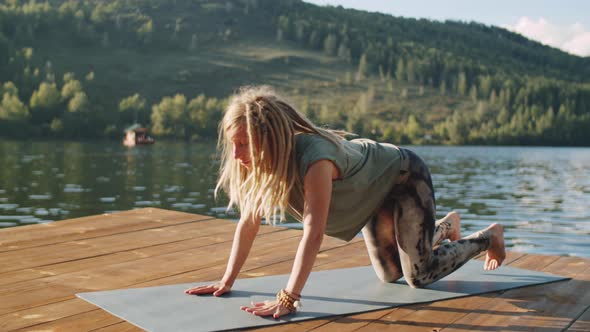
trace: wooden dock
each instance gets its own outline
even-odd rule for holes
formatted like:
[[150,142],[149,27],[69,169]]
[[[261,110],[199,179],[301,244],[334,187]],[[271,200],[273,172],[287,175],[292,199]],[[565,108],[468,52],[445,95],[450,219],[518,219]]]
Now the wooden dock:
[[[92,291],[215,280],[221,277],[224,271],[236,223],[205,216],[159,209],[146,208],[131,211],[0,230],[0,331],[142,331],[136,327],[76,297],[75,293]],[[336,317],[261,328],[265,331],[473,331],[562,331],[590,331],[590,260],[581,258],[534,255],[510,252],[506,263],[511,266],[569,276],[571,280],[483,295],[383,310],[368,313]],[[263,226],[239,278],[245,278],[289,273],[300,237],[301,231],[279,227]],[[359,266],[370,264],[362,239],[357,238],[349,243],[326,237],[313,271]]]

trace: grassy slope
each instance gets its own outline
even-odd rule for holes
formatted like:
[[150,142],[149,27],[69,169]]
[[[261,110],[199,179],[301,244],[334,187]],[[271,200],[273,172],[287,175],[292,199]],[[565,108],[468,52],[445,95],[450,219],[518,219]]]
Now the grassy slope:
[[[158,10],[158,15],[154,14],[156,38],[166,38],[172,34],[168,25],[178,17],[185,17],[186,30],[180,38],[187,40],[187,48],[141,50],[136,48],[113,45],[106,48],[98,46],[81,48],[69,46],[67,41],[45,40],[35,46],[35,57],[39,60],[51,60],[55,72],[62,73],[71,71],[81,77],[91,70],[95,72],[95,80],[85,85],[92,85],[93,96],[109,107],[115,108],[121,98],[137,93],[145,97],[150,105],[156,103],[163,97],[181,93],[191,99],[202,92],[209,96],[225,97],[240,86],[247,84],[271,84],[290,97],[300,106],[306,97],[317,111],[324,104],[331,112],[344,103],[347,112],[353,108],[361,94],[371,86],[375,92],[375,97],[363,119],[369,122],[377,118],[385,120],[403,120],[411,113],[422,119],[444,119],[455,109],[466,111],[475,109],[475,105],[468,98],[440,97],[438,91],[425,87],[423,96],[419,94],[417,86],[394,82],[392,91],[375,76],[349,86],[343,83],[346,73],[354,74],[357,68],[340,59],[306,49],[294,43],[276,41],[274,25],[253,13],[251,17],[236,15],[237,20],[234,25],[235,36],[226,41],[216,40],[200,44],[195,51],[188,51],[189,36],[193,33],[200,35],[217,31],[223,27],[222,21],[227,17],[222,10],[207,11],[187,3],[180,3],[166,11]],[[408,93],[406,99],[400,96],[403,89],[407,89]]]
[[[370,113],[389,119],[404,118],[411,112],[419,116],[442,119],[452,112],[451,108],[469,109],[475,107],[469,100],[452,97],[440,97],[437,91],[426,87],[424,95],[419,95],[417,86],[394,82],[392,91],[375,76],[349,86],[343,83],[347,73],[354,75],[355,67],[339,59],[317,52],[302,49],[290,43],[268,40],[259,42],[245,41],[231,41],[217,47],[207,47],[194,52],[164,51],[146,53],[127,49],[92,49],[76,50],[76,56],[72,57],[73,50],[61,48],[43,50],[44,54],[51,59],[56,72],[75,72],[79,76],[92,70],[95,74],[95,80],[91,83],[98,98],[108,98],[106,104],[115,107],[120,99],[138,92],[147,99],[150,104],[157,103],[162,97],[182,93],[190,99],[201,93],[211,96],[225,97],[240,86],[248,84],[270,84],[290,97],[300,106],[306,96],[311,106],[318,110],[324,104],[332,111],[344,101],[352,109],[360,96],[371,86],[375,89],[375,98],[370,108]],[[408,89],[408,98],[401,98],[402,89]],[[371,114],[366,114],[367,121],[372,118]]]

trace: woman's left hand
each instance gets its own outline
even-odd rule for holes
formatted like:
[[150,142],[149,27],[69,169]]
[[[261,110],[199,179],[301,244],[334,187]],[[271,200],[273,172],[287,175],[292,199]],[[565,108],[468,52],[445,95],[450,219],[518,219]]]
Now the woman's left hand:
[[287,314],[291,313],[291,311],[279,304],[277,300],[267,300],[267,301],[255,303],[252,303],[252,306],[244,306],[240,307],[240,309],[253,314],[257,316],[268,316],[272,315],[276,319]]

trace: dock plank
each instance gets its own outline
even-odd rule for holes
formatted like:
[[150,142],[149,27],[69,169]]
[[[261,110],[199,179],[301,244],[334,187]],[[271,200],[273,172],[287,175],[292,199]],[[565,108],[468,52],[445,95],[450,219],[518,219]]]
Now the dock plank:
[[[130,252],[140,256],[149,256],[151,252],[157,251],[158,253],[174,250],[170,248],[191,246],[193,242],[200,245],[213,243],[220,238],[231,241],[235,227],[232,223],[222,223],[214,221],[202,221],[202,224],[195,225],[191,224],[184,224],[161,228],[153,228],[132,233],[116,234],[107,235],[86,240],[65,242],[44,247],[45,251],[64,251],[68,246],[79,245],[90,248],[83,252],[78,252],[62,258],[63,262],[59,259],[64,253],[57,256],[52,254],[46,255],[42,248],[27,248],[19,253],[11,252],[0,253],[3,265],[11,265],[0,270],[0,279],[6,284],[18,279],[12,275],[18,275],[21,270],[25,274],[30,273],[36,265],[41,266],[46,275],[53,275],[61,272],[51,270],[51,268],[62,266],[80,266],[81,261],[86,263],[85,259],[91,259],[88,263],[92,265],[92,259],[103,257],[113,253]],[[285,228],[262,227],[260,233],[272,232],[281,230]],[[71,260],[76,260],[76,264],[69,264]],[[37,258],[38,254],[44,257]]]
[[[577,279],[577,275],[585,273],[580,269],[565,271],[559,257],[531,255],[529,256],[537,261],[532,265],[539,267],[538,270],[568,276],[575,279],[544,285],[534,286],[506,291],[496,298],[490,305],[473,307],[473,312],[454,322],[454,326],[441,331],[461,331],[480,330],[495,327],[511,330],[555,329],[560,330],[564,328],[586,307],[589,300],[588,290],[590,286],[587,281]],[[558,258],[545,266],[541,262],[551,262],[550,258]],[[585,261],[581,259],[573,259],[579,262]]]
[[[204,223],[201,227],[196,227],[191,223],[165,227],[161,227],[138,230],[132,233],[126,232],[76,240],[56,243],[0,253],[1,260],[0,265],[0,271],[7,272],[28,268],[52,264],[111,253],[145,247],[147,245],[155,245],[172,241],[177,241],[204,234],[212,236],[216,233],[232,230],[232,224],[219,225],[214,221],[200,221]],[[212,227],[215,233],[210,234],[206,227]]]
[[36,325],[16,330],[14,331],[23,332],[58,331],[91,331],[98,328],[105,327],[118,323],[119,318],[97,310],[86,312],[78,315],[65,318],[46,323]]
[[128,232],[151,228],[213,219],[212,217],[152,208],[140,209],[111,214],[92,216],[35,225],[29,225],[6,229],[0,229],[0,252],[20,250],[31,247],[42,247],[51,244],[113,234]]
[[[0,312],[18,310],[26,305],[40,307],[68,299],[56,297],[56,294],[70,294],[97,289],[106,289],[127,287],[131,286],[142,287],[149,286],[151,282],[158,285],[166,283],[166,274],[171,274],[175,284],[179,281],[174,275],[189,272],[191,279],[182,282],[209,280],[215,280],[210,275],[215,271],[221,276],[225,267],[231,244],[230,237],[226,236],[218,239],[224,241],[225,248],[221,254],[215,254],[220,250],[220,246],[215,246],[213,252],[209,247],[196,252],[184,251],[180,258],[167,255],[156,262],[140,262],[134,261],[122,266],[118,264],[81,271],[80,273],[72,273],[45,278],[44,285],[36,289],[36,283],[20,285],[20,289],[14,289],[14,285],[0,298],[5,303],[11,303],[12,308],[4,308],[0,303]],[[278,227],[262,227],[266,229],[274,231],[272,238],[264,239],[265,231],[261,233],[253,248],[252,253],[260,252],[265,253],[254,256],[245,267],[245,271],[252,267],[248,264],[263,265],[268,265],[279,260],[292,260],[295,251],[301,234],[299,231],[288,230]],[[345,242],[337,240],[329,240],[323,248],[345,244]],[[278,251],[284,254],[284,258],[270,250],[281,246],[290,247],[290,253],[288,249]],[[150,275],[150,280],[144,283],[140,282],[132,276],[145,276]],[[193,262],[185,257],[199,257],[199,265]],[[58,285],[68,285],[71,289],[66,292]],[[154,277],[157,272],[163,272],[165,277]],[[77,314],[70,311],[70,315]],[[202,257],[212,257],[208,259]],[[152,267],[157,265],[157,269]]]
[[[74,296],[78,292],[217,280],[224,272],[236,223],[193,214],[157,209],[139,209],[121,213],[81,218],[46,224],[0,230],[0,331],[142,331],[136,327]],[[373,331],[378,330],[431,331],[472,331],[504,328],[510,330],[556,330],[587,331],[590,305],[590,260],[580,258],[532,255],[510,252],[506,264],[513,266],[571,276],[570,281],[464,298],[356,314],[260,328],[265,331]],[[264,225],[238,278],[246,278],[289,273],[302,231]],[[314,271],[370,265],[363,240],[357,237],[349,243],[326,236],[314,265]]]
[[[292,245],[293,249],[290,251],[282,250],[278,258],[276,253],[268,253],[260,257],[257,263],[251,265],[247,263],[242,270],[238,278],[246,278],[289,273],[291,269],[296,246]],[[329,239],[323,243],[314,266],[314,270],[321,270],[332,262],[338,261],[342,261],[341,256],[357,252],[360,244],[364,246],[363,242],[358,240],[348,243],[334,239]],[[135,285],[141,287],[202,281],[202,275],[197,272],[178,275],[156,281]],[[200,271],[209,275],[214,268],[214,274],[221,276],[226,265],[214,267],[205,271]],[[281,325],[290,328],[300,323],[293,324]],[[130,323],[120,321],[122,326]]]
[[[46,277],[41,280],[34,280],[8,285],[0,285],[0,315],[19,310],[25,306],[37,306],[64,300],[76,293],[127,287],[143,282],[159,279],[174,274],[208,268],[217,265],[225,265],[232,244],[226,237],[213,238],[214,244],[183,251],[154,256],[103,266],[95,266],[81,271]],[[261,248],[267,251],[280,241],[287,242],[285,238],[276,235],[261,244]],[[297,234],[292,234],[282,231],[287,236],[294,238]],[[209,273],[206,269],[204,273]]]
[[76,315],[85,313],[96,310],[96,307],[90,303],[76,298],[71,298],[71,299],[54,303],[41,307],[26,308],[22,310],[5,315],[0,316],[0,331],[12,331],[62,319]]

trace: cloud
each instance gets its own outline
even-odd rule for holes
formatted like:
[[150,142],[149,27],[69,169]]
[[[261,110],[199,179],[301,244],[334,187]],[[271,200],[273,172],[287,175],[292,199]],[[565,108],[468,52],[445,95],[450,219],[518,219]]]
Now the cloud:
[[521,34],[531,39],[536,40],[544,44],[552,46],[573,54],[581,56],[590,56],[590,31],[585,28],[582,24],[578,23],[567,25],[560,25],[554,24],[542,17],[537,20],[524,16],[519,19],[516,24],[503,26],[506,28]]

